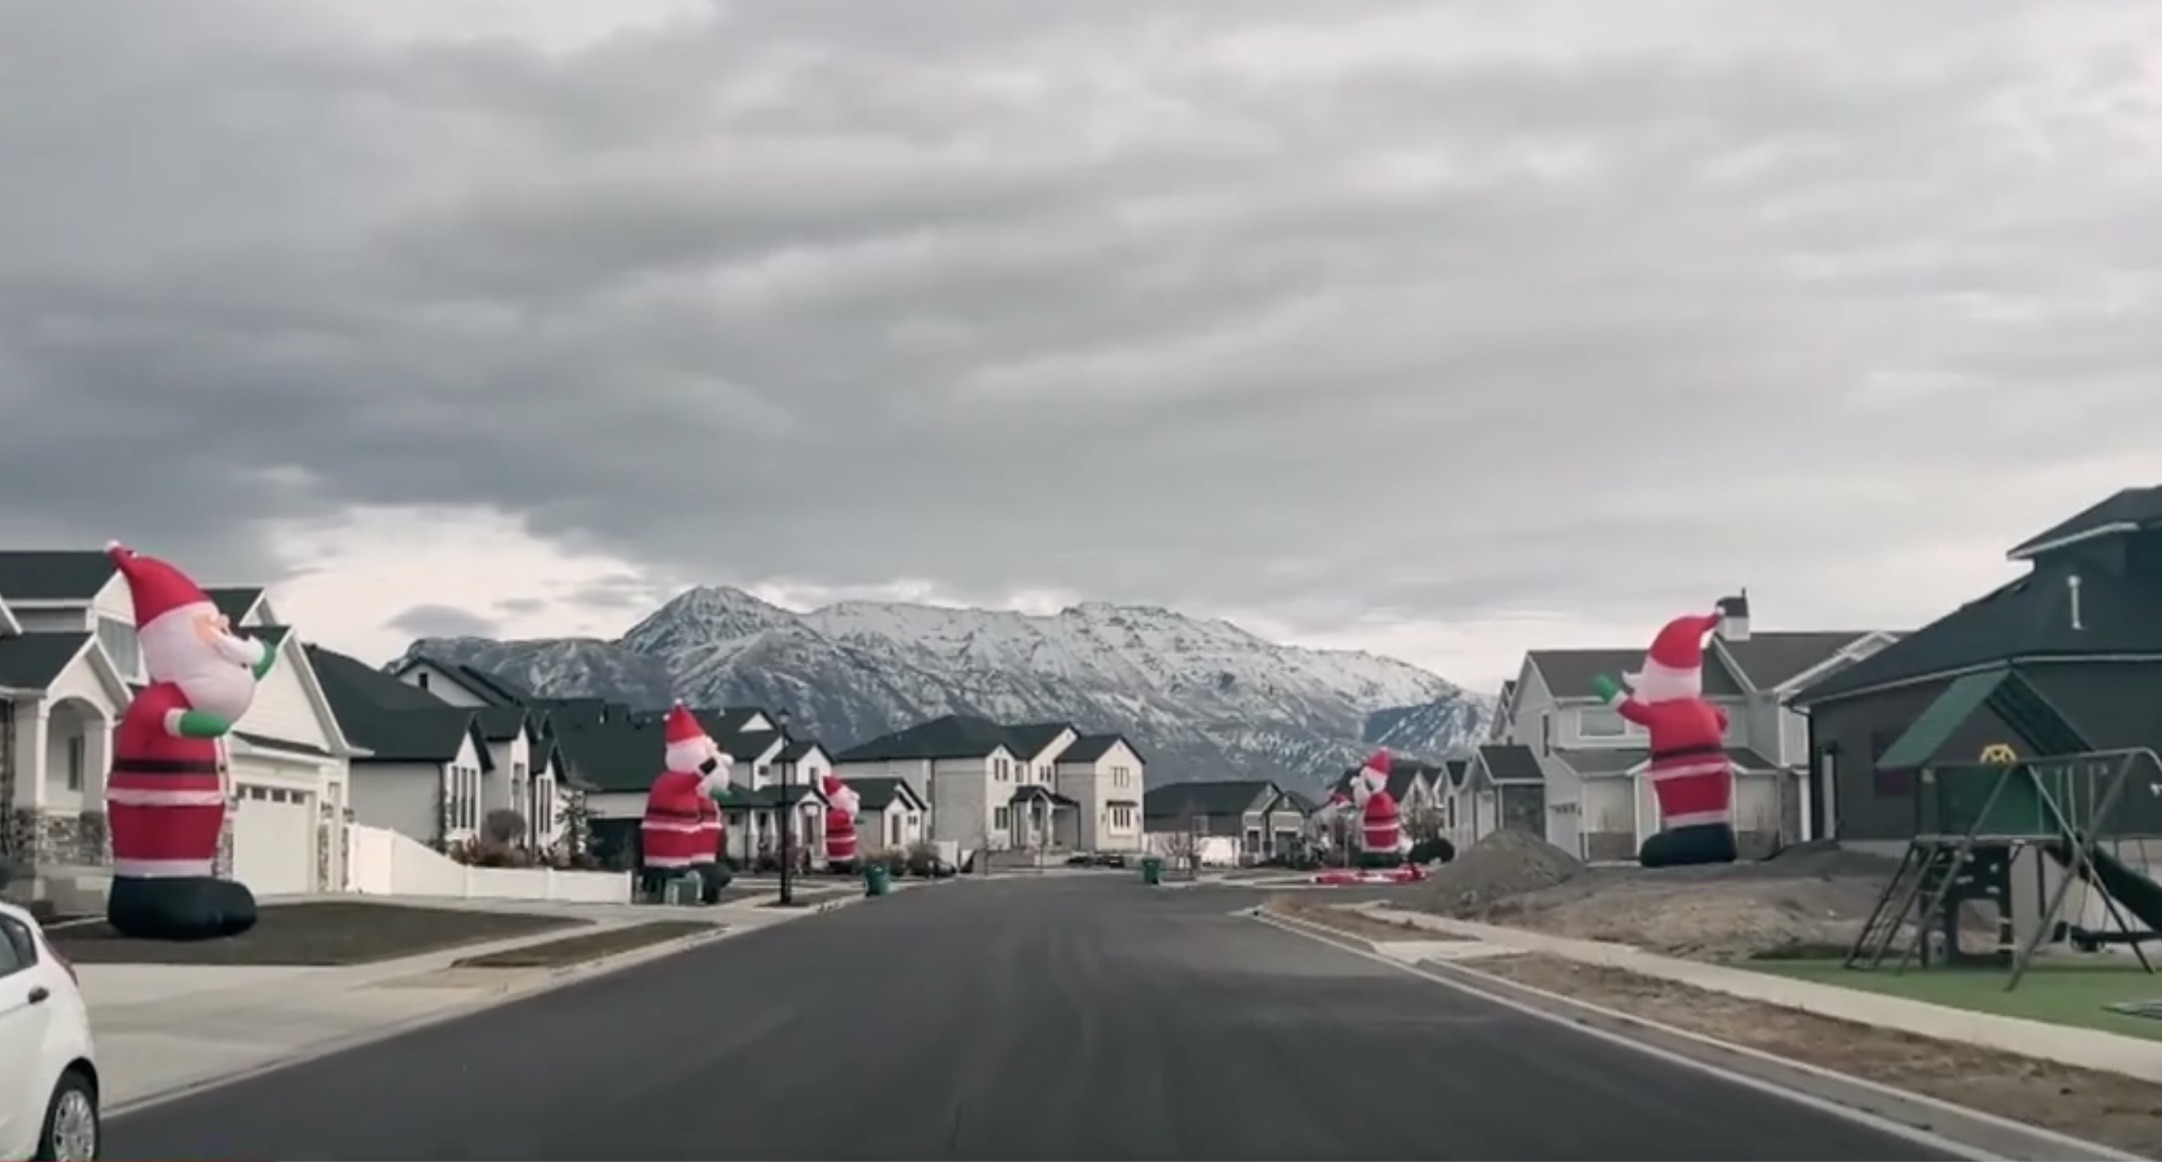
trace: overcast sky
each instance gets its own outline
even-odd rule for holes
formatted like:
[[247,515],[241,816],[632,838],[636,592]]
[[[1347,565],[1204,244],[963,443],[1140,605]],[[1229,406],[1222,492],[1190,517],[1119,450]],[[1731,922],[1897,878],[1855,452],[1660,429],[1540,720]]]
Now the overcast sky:
[[0,541],[24,547],[129,539],[219,580],[277,581],[282,610],[311,637],[381,658],[415,632],[614,633],[684,583],[733,583],[797,606],[857,595],[1052,609],[1073,598],[1160,603],[1306,643],[1371,647],[1490,688],[1529,646],[1637,644],[1662,619],[1747,584],[1761,626],[1913,626],[1998,581],[2009,545],[2119,486],[2162,478],[2162,3],[2052,2],[1157,0],[496,0],[0,0]]

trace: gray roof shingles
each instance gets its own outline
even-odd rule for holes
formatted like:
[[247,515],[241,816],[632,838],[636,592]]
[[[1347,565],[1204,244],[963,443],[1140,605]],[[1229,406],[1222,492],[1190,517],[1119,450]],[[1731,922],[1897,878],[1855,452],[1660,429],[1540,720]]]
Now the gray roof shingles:
[[0,687],[21,690],[41,691],[57,679],[85,648],[92,635],[84,632],[41,632],[0,639]]
[[[1560,699],[1593,697],[1592,680],[1602,675],[1619,681],[1621,674],[1639,670],[1644,662],[1645,649],[1564,649],[1531,651],[1527,657],[1539,671],[1553,697]],[[1704,695],[1709,698],[1739,698],[1745,693],[1724,662],[1715,652],[1707,650],[1704,672]]]

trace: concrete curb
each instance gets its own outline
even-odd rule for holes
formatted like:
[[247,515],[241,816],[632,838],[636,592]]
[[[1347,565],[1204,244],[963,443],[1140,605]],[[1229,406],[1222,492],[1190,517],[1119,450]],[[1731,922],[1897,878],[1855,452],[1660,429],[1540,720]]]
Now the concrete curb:
[[1411,965],[1377,954],[1370,941],[1320,924],[1255,907],[1248,914],[1263,923],[1373,959],[1465,993],[1760,1090],[1772,1092],[1963,1157],[2008,1162],[2064,1162],[2069,1159],[2141,1162],[2140,1156],[1818,1066],[1791,1060],[1486,974],[1465,963],[1427,960]]
[[[476,970],[531,974],[523,981],[459,1004],[319,1043],[236,1070],[183,1082],[111,1106],[103,1111],[104,1119],[110,1120],[204,1092],[417,1031],[435,1025],[714,944],[787,927],[793,921],[851,905],[866,898],[858,895],[809,905],[780,920],[745,927],[717,920],[714,931],[694,934],[587,961],[545,969]],[[566,937],[558,934],[528,942],[535,945]],[[370,981],[353,987],[365,988],[381,981]]]

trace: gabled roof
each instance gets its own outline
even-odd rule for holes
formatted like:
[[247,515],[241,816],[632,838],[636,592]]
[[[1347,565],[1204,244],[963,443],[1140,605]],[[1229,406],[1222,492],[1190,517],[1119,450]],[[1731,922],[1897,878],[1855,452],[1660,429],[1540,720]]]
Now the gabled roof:
[[500,674],[467,664],[453,662],[426,654],[412,654],[392,666],[391,674],[401,676],[420,665],[425,664],[451,677],[466,687],[475,695],[495,706],[524,706],[536,699],[533,691]]
[[715,737],[714,741],[719,748],[737,762],[754,762],[763,757],[778,746],[785,751],[789,736],[772,731],[756,731],[729,735],[725,737]]
[[0,639],[0,689],[28,692],[43,691],[64,673],[89,647],[94,635],[80,631],[68,632],[41,632]]
[[1804,707],[1878,688],[1956,675],[2005,663],[2103,656],[2162,658],[2162,593],[2150,582],[2097,569],[2079,574],[2078,619],[2075,623],[2069,571],[2040,565],[2036,570],[1968,603],[1877,652],[1806,686],[1791,701]]
[[883,810],[899,802],[906,810],[925,811],[928,806],[904,779],[889,777],[850,777],[842,781],[858,794],[860,808],[869,811]]
[[1723,653],[1735,673],[1756,690],[1769,691],[1829,661],[1844,648],[1869,635],[1871,631],[1756,631],[1744,640],[1713,639],[1715,649]]
[[1069,763],[1093,763],[1099,761],[1114,748],[1122,744],[1145,766],[1146,762],[1138,747],[1118,732],[1099,734],[1081,735],[1058,756],[1057,762],[1062,765]]
[[490,742],[508,742],[514,740],[527,730],[527,713],[522,707],[491,705],[479,708],[476,717],[484,739]]
[[822,746],[816,739],[793,739],[786,744],[775,761],[782,763],[801,764],[815,752],[822,755],[827,754]]
[[550,722],[561,766],[582,786],[600,792],[646,792],[663,767],[666,731],[657,723],[635,721],[629,714],[610,714],[605,720],[597,716]]
[[0,550],[0,594],[17,603],[48,602],[89,602],[112,579],[117,568],[110,556],[102,550]]
[[1006,727],[984,718],[965,715],[946,715],[866,742],[835,756],[836,763],[920,760],[952,758],[986,757],[1002,748],[1012,754]]
[[2124,489],[2017,545],[2005,554],[2010,561],[2026,561],[2049,552],[2084,542],[2162,528],[2162,487],[2150,486]]
[[792,782],[785,787],[777,784],[755,789],[732,784],[716,795],[716,801],[725,808],[738,809],[768,809],[810,801],[827,804],[823,794],[815,787],[805,783]]
[[1033,762],[1064,733],[1071,731],[1078,735],[1071,725],[1061,722],[1051,722],[1019,725],[1007,728],[1008,748],[1019,759],[1025,762]]
[[205,593],[222,613],[236,626],[240,625],[262,600],[265,594],[263,587],[207,587]]
[[1264,808],[1280,788],[1269,780],[1229,780],[1171,784],[1149,789],[1144,793],[1143,814],[1148,819],[1167,819],[1190,813],[1207,817],[1233,817]]
[[[1645,648],[1629,649],[1575,649],[1537,650],[1527,653],[1527,663],[1538,669],[1552,696],[1557,699],[1593,698],[1592,683],[1595,677],[1604,676],[1619,681],[1622,674],[1639,671],[1645,660]],[[1716,651],[1708,651],[1704,664],[1703,691],[1707,698],[1734,698],[1744,695],[1743,688]]]
[[1535,754],[1529,747],[1518,745],[1495,744],[1477,747],[1478,758],[1487,771],[1490,779],[1498,783],[1543,782],[1544,776]]
[[1450,786],[1455,787],[1463,785],[1469,768],[1469,762],[1465,759],[1447,759],[1443,765]]
[[1580,776],[1586,778],[1626,776],[1649,758],[1649,749],[1638,747],[1612,747],[1605,748],[1557,749],[1554,754]]
[[1071,807],[1079,806],[1076,801],[1060,794],[1041,784],[1025,784],[1016,788],[1009,797],[1009,805],[1017,805],[1031,801],[1043,801],[1054,806]]
[[320,646],[309,645],[304,650],[345,737],[370,753],[355,758],[355,764],[398,762],[438,765],[454,761],[466,740],[472,741],[484,770],[493,767],[479,724],[479,715],[472,709],[452,706],[358,660]]
[[1320,807],[1309,797],[1295,790],[1282,790],[1278,804],[1290,807],[1302,815],[1313,815]]

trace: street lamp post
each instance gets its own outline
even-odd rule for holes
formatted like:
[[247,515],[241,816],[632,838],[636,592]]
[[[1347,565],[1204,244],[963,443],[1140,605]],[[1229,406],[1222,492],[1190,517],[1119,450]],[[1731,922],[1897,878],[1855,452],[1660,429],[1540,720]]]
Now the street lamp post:
[[[780,852],[781,858],[779,904],[784,907],[793,906],[794,867],[793,834],[795,827],[795,806],[792,795],[791,770],[793,764],[784,760],[779,762],[781,770],[780,798],[781,838]],[[777,730],[786,746],[786,733],[790,718],[789,710],[781,709],[775,715]]]

